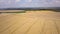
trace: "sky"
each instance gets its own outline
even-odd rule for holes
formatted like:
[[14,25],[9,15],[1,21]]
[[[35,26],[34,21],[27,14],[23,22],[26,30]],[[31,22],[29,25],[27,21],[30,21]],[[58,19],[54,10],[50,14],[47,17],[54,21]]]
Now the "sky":
[[0,8],[15,8],[28,7],[60,7],[60,0],[0,0]]

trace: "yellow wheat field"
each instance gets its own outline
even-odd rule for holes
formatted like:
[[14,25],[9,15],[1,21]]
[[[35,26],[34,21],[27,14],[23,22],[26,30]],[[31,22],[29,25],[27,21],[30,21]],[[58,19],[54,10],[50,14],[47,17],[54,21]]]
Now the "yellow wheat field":
[[[60,12],[56,12],[44,10],[40,11],[36,10],[38,11],[26,11],[26,13],[4,13],[0,14],[0,34],[60,34]],[[11,9],[11,11],[12,11],[12,10]]]

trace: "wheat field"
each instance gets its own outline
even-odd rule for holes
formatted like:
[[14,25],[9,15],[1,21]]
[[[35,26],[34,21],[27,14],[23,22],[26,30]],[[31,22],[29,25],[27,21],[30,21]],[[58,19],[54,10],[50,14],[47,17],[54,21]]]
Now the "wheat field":
[[43,10],[41,11],[26,11],[26,13],[4,13],[0,14],[0,34],[60,34],[60,12],[48,11]]

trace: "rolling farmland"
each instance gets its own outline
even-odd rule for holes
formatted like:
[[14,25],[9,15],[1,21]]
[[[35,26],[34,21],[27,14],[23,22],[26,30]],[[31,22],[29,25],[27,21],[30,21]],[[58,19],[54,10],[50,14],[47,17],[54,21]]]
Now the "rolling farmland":
[[26,13],[4,13],[0,14],[0,34],[60,34],[60,12],[49,11],[45,11],[41,10],[42,11],[26,11]]

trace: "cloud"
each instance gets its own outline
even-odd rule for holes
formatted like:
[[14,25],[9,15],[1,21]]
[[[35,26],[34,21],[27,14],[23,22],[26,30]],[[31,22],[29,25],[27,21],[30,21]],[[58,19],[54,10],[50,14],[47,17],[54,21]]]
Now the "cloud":
[[0,8],[4,8],[5,6],[5,8],[10,7],[54,7],[59,6],[60,8],[60,0],[51,0],[53,1],[47,0],[49,1],[45,0],[0,0]]
[[15,0],[15,2],[20,2],[22,0]]
[[28,0],[28,2],[32,2],[32,0]]

